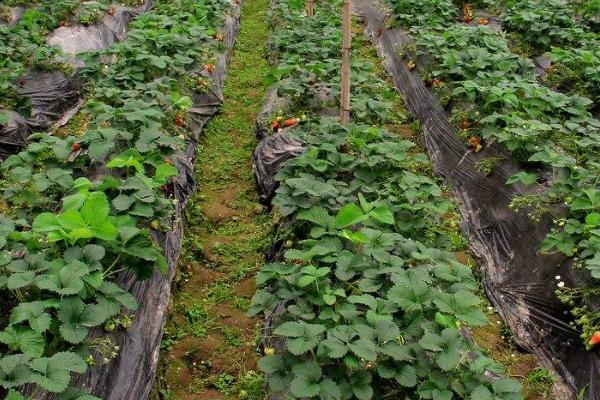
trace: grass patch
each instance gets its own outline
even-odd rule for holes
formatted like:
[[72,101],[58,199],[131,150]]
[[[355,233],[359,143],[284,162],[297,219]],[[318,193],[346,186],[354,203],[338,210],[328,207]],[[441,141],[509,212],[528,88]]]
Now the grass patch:
[[[254,121],[259,112],[266,89],[264,79],[270,70],[263,49],[268,37],[268,0],[246,0],[243,5],[240,32],[230,64],[224,90],[224,102],[220,114],[210,122],[199,145],[196,166],[197,189],[188,205],[186,213],[186,232],[176,290],[163,344],[162,371],[158,379],[153,399],[196,399],[198,395],[217,396],[216,390],[222,398],[257,400],[264,398],[262,379],[255,370],[257,331],[252,328],[257,322],[244,317],[253,291],[251,281],[264,260],[264,252],[271,241],[271,220],[257,203],[251,159],[256,143],[254,133]],[[189,357],[188,342],[196,350],[193,357]]]

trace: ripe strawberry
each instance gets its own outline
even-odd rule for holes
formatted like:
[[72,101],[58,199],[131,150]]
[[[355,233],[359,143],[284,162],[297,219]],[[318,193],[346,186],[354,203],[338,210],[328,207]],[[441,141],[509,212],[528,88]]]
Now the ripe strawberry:
[[300,121],[300,119],[298,118],[291,118],[285,120],[283,126],[286,127],[290,127],[295,125],[299,123]]
[[214,65],[209,63],[210,64],[205,64],[204,69],[205,67],[205,69],[208,73],[212,74],[215,68],[215,66]]
[[475,136],[472,136],[469,140],[468,145],[473,148],[476,153],[482,150],[482,146],[479,137]]
[[279,129],[280,127],[279,121],[276,119],[271,122],[271,126],[275,131]]
[[185,127],[185,117],[182,113],[178,113],[175,118],[175,125],[182,128]]
[[465,119],[463,119],[460,125],[460,129],[463,130],[468,129],[468,128],[470,125],[469,121]]
[[600,344],[600,331],[597,331],[592,334],[592,335],[589,342],[589,346],[595,346],[599,344]]
[[71,146],[71,150],[73,151],[77,151],[81,149],[81,144],[79,143],[75,143]]

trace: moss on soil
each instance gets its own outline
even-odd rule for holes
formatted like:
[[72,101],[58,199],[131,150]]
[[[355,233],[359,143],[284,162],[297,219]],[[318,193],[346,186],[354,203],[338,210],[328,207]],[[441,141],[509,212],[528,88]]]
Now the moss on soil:
[[265,251],[270,243],[271,222],[257,202],[251,163],[251,155],[256,144],[253,132],[254,120],[259,112],[266,89],[263,84],[269,69],[263,50],[268,34],[268,0],[245,0],[242,8],[241,29],[229,67],[224,93],[225,100],[220,114],[208,126],[198,151],[199,157],[196,164],[197,190],[187,208],[184,247],[172,300],[172,309],[163,338],[160,369],[153,398],[164,400],[244,399],[261,400],[265,397],[262,391],[262,380],[256,369],[259,321],[245,316],[254,290],[254,275],[263,263]]

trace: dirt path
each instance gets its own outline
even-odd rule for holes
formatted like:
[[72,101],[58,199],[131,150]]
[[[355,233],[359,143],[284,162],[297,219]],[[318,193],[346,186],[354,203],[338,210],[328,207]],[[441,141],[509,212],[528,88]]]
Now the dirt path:
[[251,164],[251,155],[256,144],[253,133],[253,123],[259,111],[265,91],[263,81],[269,69],[262,52],[268,36],[268,0],[246,0],[243,5],[240,32],[229,68],[224,94],[225,101],[220,115],[209,124],[200,146],[196,170],[198,184],[196,192],[187,208],[184,252],[181,258],[178,282],[174,290],[171,314],[164,334],[162,348],[162,369],[157,381],[154,399],[169,400],[242,399],[263,400],[262,379],[255,371],[257,355],[256,348],[259,337],[257,322],[245,316],[253,291],[254,275],[264,260],[265,249],[270,243],[270,220],[257,203]]

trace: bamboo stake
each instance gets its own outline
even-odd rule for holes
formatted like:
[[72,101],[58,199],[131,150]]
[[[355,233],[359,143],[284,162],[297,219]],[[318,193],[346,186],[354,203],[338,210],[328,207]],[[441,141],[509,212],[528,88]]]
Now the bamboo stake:
[[307,14],[307,16],[311,17],[314,16],[314,0],[307,0],[306,8]]
[[351,70],[350,63],[351,41],[351,19],[350,0],[344,0],[343,7],[343,43],[342,66],[341,98],[340,122],[344,125],[349,123],[350,115],[350,74]]

